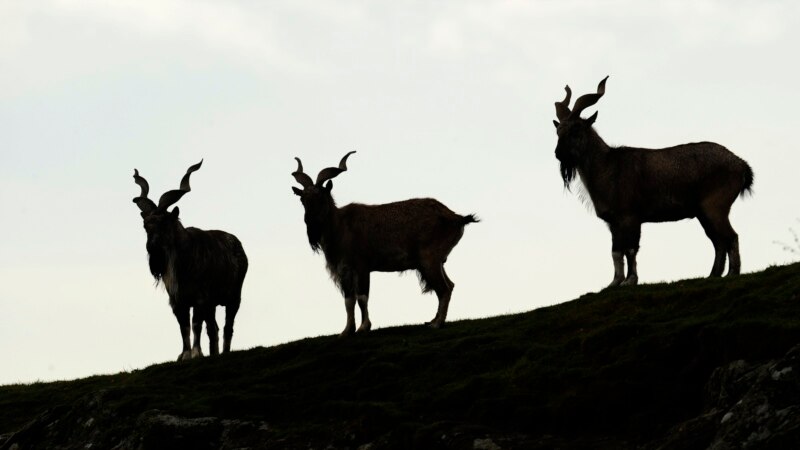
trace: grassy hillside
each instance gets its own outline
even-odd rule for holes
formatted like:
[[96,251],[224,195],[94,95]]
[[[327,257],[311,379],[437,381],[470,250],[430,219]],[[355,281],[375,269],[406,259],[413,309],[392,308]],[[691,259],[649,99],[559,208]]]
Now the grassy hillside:
[[521,314],[449,323],[442,331],[412,326],[383,329],[350,338],[321,337],[189,362],[160,364],[138,371],[71,381],[0,387],[0,434],[16,431],[47,408],[70,404],[92,392],[103,391],[105,408],[114,411],[116,420],[136,417],[145,411],[155,409],[186,417],[215,417],[266,422],[277,442],[346,445],[370,442],[393,442],[399,446],[430,445],[462,435],[516,436],[517,443],[535,438],[610,447],[647,441],[702,410],[703,387],[714,368],[736,359],[759,361],[780,356],[800,340],[800,263],[730,279],[696,280],[607,290],[566,303]]

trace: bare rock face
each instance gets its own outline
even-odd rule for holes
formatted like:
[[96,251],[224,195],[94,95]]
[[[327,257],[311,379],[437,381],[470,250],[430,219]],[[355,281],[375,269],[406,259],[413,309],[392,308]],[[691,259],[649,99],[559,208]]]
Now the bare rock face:
[[662,439],[647,446],[651,449],[697,449],[720,450],[747,449],[800,449],[800,345],[796,345],[783,358],[759,365],[748,364],[744,361],[736,361],[715,370],[706,386],[706,407],[703,414],[675,427]]

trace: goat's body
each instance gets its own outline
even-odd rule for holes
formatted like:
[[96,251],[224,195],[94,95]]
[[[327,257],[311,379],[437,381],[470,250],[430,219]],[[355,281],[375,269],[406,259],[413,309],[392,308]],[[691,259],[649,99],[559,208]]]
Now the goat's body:
[[238,306],[241,300],[241,290],[248,266],[248,261],[241,244],[235,236],[226,232],[217,230],[203,230],[188,226],[180,239],[173,254],[168,257],[168,265],[163,277],[163,281],[170,298],[170,305],[174,307],[180,305],[191,307],[220,306]]
[[[746,162],[722,146],[711,142],[700,142],[659,149],[651,149],[628,147],[610,147],[601,139],[592,126],[597,118],[597,112],[585,120],[579,116],[585,108],[593,105],[604,95],[607,76],[598,86],[597,93],[584,95],[577,99],[573,111],[569,107],[572,92],[567,85],[565,100],[556,103],[556,114],[561,122],[554,121],[559,138],[555,153],[561,164],[560,171],[567,188],[577,173],[590,199],[597,215],[607,223],[612,235],[612,257],[614,264],[614,278],[611,285],[637,284],[636,255],[638,251],[642,223],[674,221],[697,217],[714,246],[715,257],[710,276],[722,275],[727,255],[729,262],[728,275],[737,275],[740,271],[740,260],[737,235],[729,221],[730,210],[736,198],[750,191],[753,183],[753,171]],[[624,257],[628,263],[628,275],[624,275]]]
[[[174,241],[168,245],[149,246],[151,270],[156,278],[161,280],[169,296],[169,302],[181,329],[183,348],[179,360],[202,356],[200,341],[203,322],[209,338],[210,354],[218,354],[218,328],[215,317],[216,306],[223,306],[227,309],[223,332],[223,353],[230,351],[234,320],[240,305],[242,288],[248,265],[248,260],[240,242],[234,235],[218,230],[203,230],[193,227],[183,228],[178,222]],[[190,345],[190,327],[194,338]]]
[[[435,291],[440,300],[440,308],[431,324],[438,327],[444,322],[449,301],[454,285],[445,272],[443,266],[448,256],[463,235],[465,224],[478,221],[472,215],[460,216],[435,199],[423,198],[378,205],[350,204],[334,210],[327,231],[323,234],[320,245],[324,252],[329,273],[346,298],[363,297],[362,315],[366,313],[366,301],[369,289],[369,273],[374,272],[401,272],[416,269],[424,292]],[[348,328],[354,328],[354,322],[348,318]]]
[[[577,171],[591,199],[597,216],[607,222],[612,234],[612,256],[616,273],[611,285],[638,283],[636,264],[642,223],[675,221],[697,217],[715,248],[715,258],[710,276],[721,276],[727,255],[729,262],[729,275],[737,275],[740,270],[738,236],[730,224],[728,217],[732,205],[737,197],[750,191],[753,181],[753,171],[746,162],[722,146],[711,142],[694,143],[659,149],[624,147],[613,148],[606,145],[594,130],[590,130],[588,153],[577,165]],[[623,255],[628,261],[628,276],[623,274]]]
[[[336,245],[342,247],[341,257],[330,255],[335,264],[341,262],[357,270],[387,272],[418,270],[424,260],[434,259],[444,262],[452,249],[462,237],[465,217],[453,212],[436,200],[427,198],[409,200],[378,205],[350,204],[340,208],[334,221],[335,235],[344,237]],[[321,247],[326,248],[324,240]]]
[[660,149],[652,149],[625,147],[611,148],[595,156],[599,161],[588,161],[586,166],[578,169],[581,179],[591,198],[598,217],[609,222],[633,215],[642,222],[665,222],[697,217],[710,207],[728,209],[738,196],[750,190],[753,179],[752,171],[746,162],[722,146],[711,142],[701,142]]

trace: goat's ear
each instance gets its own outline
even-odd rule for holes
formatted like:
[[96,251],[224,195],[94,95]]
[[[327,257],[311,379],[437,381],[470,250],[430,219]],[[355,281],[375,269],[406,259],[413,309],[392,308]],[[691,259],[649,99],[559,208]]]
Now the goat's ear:
[[329,192],[331,192],[332,188],[332,181],[330,180],[329,179],[325,185],[325,189]]
[[176,205],[170,213],[173,218],[177,219],[179,215],[179,209]]
[[591,126],[596,120],[598,115],[598,114],[597,110],[595,113],[585,120],[586,124]]
[[292,187],[292,189],[295,195],[300,196],[301,196],[303,191],[300,189],[296,187]]
[[560,124],[559,123],[558,121],[554,120],[553,119],[553,123],[556,128],[558,128]]

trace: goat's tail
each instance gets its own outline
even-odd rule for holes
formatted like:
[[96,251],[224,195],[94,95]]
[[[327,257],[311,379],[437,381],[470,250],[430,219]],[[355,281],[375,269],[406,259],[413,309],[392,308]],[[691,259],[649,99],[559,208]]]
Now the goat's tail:
[[473,214],[468,214],[470,215],[462,216],[460,222],[462,226],[465,225],[472,223],[476,223],[481,222],[479,218]]
[[739,195],[741,197],[752,194],[752,187],[754,180],[754,174],[752,168],[745,161],[744,165],[743,182]]

